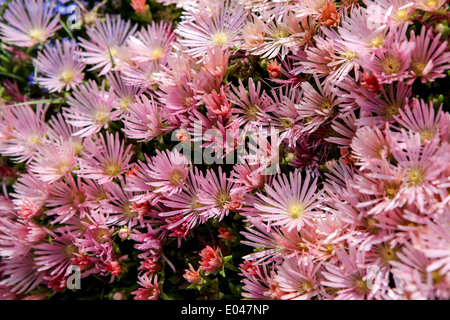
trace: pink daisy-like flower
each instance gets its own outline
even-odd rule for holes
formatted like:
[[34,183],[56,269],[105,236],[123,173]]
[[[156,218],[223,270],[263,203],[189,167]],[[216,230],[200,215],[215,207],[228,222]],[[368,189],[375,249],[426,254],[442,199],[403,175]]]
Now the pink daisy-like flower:
[[175,228],[182,224],[186,227],[186,233],[197,225],[204,223],[207,219],[200,214],[209,207],[199,202],[199,195],[202,191],[202,187],[201,182],[204,178],[201,172],[200,173],[195,166],[193,171],[192,169],[186,181],[186,186],[182,192],[174,194],[168,199],[162,199],[161,202],[169,209],[159,215],[162,217],[183,216],[180,220],[170,226],[169,229]]
[[399,110],[399,115],[394,117],[399,124],[408,130],[417,133],[419,133],[423,142],[430,141],[443,130],[443,125],[441,125],[441,120],[444,115],[441,105],[437,111],[434,108],[433,102],[426,103],[426,102],[422,100],[414,99],[410,105],[406,106],[404,110]]
[[312,256],[304,254],[299,256],[286,257],[277,269],[277,273],[274,278],[282,290],[289,293],[281,297],[282,300],[308,300],[320,294],[323,289],[320,284],[321,276],[320,277],[321,262],[314,262]]
[[[329,263],[325,265],[325,271],[322,272],[323,278],[321,284],[327,287],[336,288],[337,291],[334,299],[343,300],[358,300],[373,299],[377,297],[381,297],[387,286],[386,281],[380,278],[381,272],[375,275],[376,279],[369,279],[370,273],[370,269],[364,265],[365,253],[362,251],[357,250],[355,246],[350,246],[348,251],[344,248],[337,250],[337,255],[341,264],[339,265]],[[373,284],[377,282],[379,283],[377,285]]]
[[129,52],[131,56],[131,60],[137,62],[164,61],[172,49],[173,43],[175,40],[175,35],[171,30],[171,23],[161,22],[156,24],[154,21],[145,28],[143,28],[134,35],[130,37],[127,42]]
[[67,276],[71,273],[72,260],[75,256],[74,253],[78,251],[76,246],[74,244],[74,236],[62,229],[57,230],[63,233],[61,235],[55,234],[52,238],[51,243],[43,243],[39,244],[34,247],[35,261],[37,266],[39,266],[38,271],[48,271],[50,276]]
[[12,137],[3,142],[0,148],[0,152],[5,156],[9,156],[13,157],[13,160],[19,162],[28,162],[32,160],[38,147],[43,144],[46,139],[46,135],[48,131],[48,126],[45,120],[45,114],[49,106],[47,105],[37,104],[35,111],[30,105],[28,105],[15,107],[12,111],[12,124],[13,128]]
[[12,286],[12,292],[20,294],[29,292],[34,289],[44,281],[44,273],[37,271],[38,267],[35,263],[31,252],[23,256],[18,256],[7,260],[7,263],[0,264],[0,274],[2,274],[2,280],[0,281],[0,285]]
[[41,0],[13,0],[4,14],[4,18],[7,23],[0,23],[0,29],[1,37],[3,41],[11,43],[20,47],[30,47],[44,42],[54,34],[61,26],[58,25],[59,21],[59,14],[52,19],[55,3],[51,3]]
[[231,102],[235,104],[232,110],[233,113],[241,115],[247,122],[252,123],[257,122],[262,119],[268,120],[267,112],[270,112],[274,107],[273,101],[267,93],[263,90],[261,90],[261,82],[255,84],[252,78],[249,78],[248,83],[248,92],[240,79],[239,81],[239,88],[232,87],[233,91],[228,91],[227,94]]
[[50,183],[58,180],[66,175],[66,173],[71,173],[77,163],[77,158],[75,155],[74,145],[62,140],[54,143],[48,142],[38,148],[35,156],[29,166],[29,170],[34,173],[43,181]]
[[79,38],[80,46],[86,51],[82,53],[86,63],[94,66],[89,70],[101,69],[99,75],[105,75],[119,63],[123,60],[127,61],[129,59],[126,46],[126,42],[129,36],[133,35],[136,31],[137,25],[131,26],[131,22],[122,20],[119,15],[112,16],[106,15],[106,20],[97,20],[93,26],[87,29],[87,34],[90,39]]
[[167,123],[167,118],[163,108],[158,102],[154,100],[152,96],[148,99],[145,95],[141,95],[141,98],[137,97],[135,102],[131,104],[129,108],[125,114],[123,114],[123,122],[125,127],[123,131],[129,138],[144,142],[152,140],[156,138],[161,142],[164,134],[173,130],[173,126]]
[[13,185],[14,191],[11,195],[14,199],[12,201],[14,204],[20,218],[28,219],[32,219],[33,217],[41,215],[43,211],[42,208],[49,195],[51,189],[49,185],[41,180],[35,175],[31,173],[21,174],[14,186]]
[[274,179],[271,186],[267,184],[265,185],[266,195],[259,193],[256,195],[262,200],[253,206],[261,212],[261,220],[269,222],[269,225],[280,226],[285,226],[288,230],[297,229],[299,232],[305,224],[312,224],[311,219],[321,214],[316,210],[319,206],[323,190],[317,191],[317,178],[311,182],[311,174],[307,171],[304,181],[300,172],[296,169],[294,172],[290,172],[289,177],[283,174]]
[[410,69],[412,70],[411,74],[412,78],[408,83],[413,83],[415,79],[420,78],[423,83],[436,81],[434,79],[446,77],[445,71],[450,68],[450,52],[447,52],[447,41],[440,42],[441,34],[439,33],[434,36],[431,28],[427,30],[423,25],[420,35],[415,36],[415,32],[411,31],[411,41],[415,43],[415,48],[411,54]]
[[143,92],[141,88],[135,86],[131,86],[125,83],[121,76],[120,72],[111,72],[106,75],[106,78],[111,87],[111,91],[113,92],[116,97],[114,104],[115,109],[120,110],[123,114],[129,110],[131,104],[135,102],[136,96],[140,96]]
[[175,149],[172,151],[166,150],[166,152],[161,152],[156,149],[156,156],[151,158],[151,162],[148,167],[149,169],[149,174],[153,180],[148,182],[149,185],[155,188],[154,193],[160,193],[168,197],[181,191],[187,179],[189,171],[189,163],[185,156],[180,153]]
[[377,49],[373,55],[367,54],[360,55],[359,64],[366,70],[371,70],[382,84],[390,84],[396,81],[401,81],[407,79],[409,76],[409,68],[411,60],[411,56],[416,46],[415,42],[409,41],[406,38],[406,25],[393,29],[391,29],[385,40],[384,47],[378,50]]
[[143,288],[136,289],[138,290],[132,292],[131,294],[135,295],[135,300],[156,300],[159,298],[160,292],[158,281],[158,276],[156,275],[153,276],[153,280],[149,278],[150,277],[146,274],[145,274],[141,276],[138,276],[139,281],[138,282],[139,285],[143,287]]
[[67,221],[72,217],[78,213],[82,218],[86,213],[88,209],[85,199],[86,196],[83,184],[79,176],[76,181],[71,174],[66,174],[66,181],[58,181],[52,184],[52,188],[49,196],[46,202],[46,206],[52,208],[46,211],[46,215],[51,216],[56,216],[52,221],[53,225],[60,222],[63,223]]
[[89,82],[79,86],[73,90],[73,96],[68,97],[68,103],[70,107],[63,107],[63,115],[67,122],[75,127],[80,128],[74,135],[80,135],[83,137],[88,137],[98,132],[103,128],[108,128],[108,121],[114,121],[118,119],[120,112],[119,110],[113,110],[113,105],[115,98],[114,94],[104,91],[104,81],[100,90],[94,80],[89,80]]
[[106,139],[102,134],[97,142],[89,140],[85,145],[85,151],[82,151],[82,156],[79,161],[80,168],[76,171],[79,176],[97,180],[100,185],[108,182],[115,178],[121,178],[123,173],[129,168],[129,162],[132,155],[129,151],[133,145],[128,145],[125,149],[125,141],[120,139],[119,135],[116,131],[116,135],[106,133]]
[[200,192],[198,202],[208,207],[206,209],[201,215],[207,219],[216,218],[220,221],[231,212],[229,210],[235,210],[240,206],[239,202],[232,201],[238,196],[236,195],[231,195],[231,190],[234,184],[228,180],[226,172],[222,172],[222,167],[219,168],[216,174],[213,170],[208,170],[204,178],[200,181],[202,186],[202,191]]
[[234,0],[215,0],[212,4],[208,4],[215,9],[213,10],[208,9],[203,3],[199,3],[198,7],[196,11],[190,11],[191,19],[185,20],[179,23],[175,31],[181,38],[179,40],[180,44],[187,48],[184,51],[193,57],[198,58],[206,54],[208,49],[219,45],[229,48],[238,45],[239,38],[238,34],[243,25],[247,13],[243,10],[243,6]]
[[48,44],[44,47],[43,51],[38,53],[38,57],[33,60],[35,66],[39,75],[36,79],[40,85],[42,85],[47,88],[51,92],[61,92],[61,90],[68,91],[81,83],[84,76],[83,70],[85,65],[80,55],[81,51],[77,48],[77,42],[66,40],[61,43],[58,39],[54,47]]
[[340,103],[341,99],[338,94],[328,82],[321,84],[317,78],[315,78],[316,85],[319,91],[318,91],[308,82],[302,83],[303,97],[296,106],[296,108],[303,121],[304,125],[303,132],[311,133],[315,131],[329,119],[333,117],[337,111],[337,107]]

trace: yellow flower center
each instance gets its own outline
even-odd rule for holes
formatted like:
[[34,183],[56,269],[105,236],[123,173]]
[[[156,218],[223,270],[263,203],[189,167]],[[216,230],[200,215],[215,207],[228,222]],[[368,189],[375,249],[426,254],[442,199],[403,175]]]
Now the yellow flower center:
[[378,35],[371,39],[370,44],[373,47],[377,48],[383,45],[384,43],[384,38],[383,40],[382,36]]
[[293,219],[297,219],[301,217],[303,215],[304,211],[304,207],[300,204],[294,204],[296,205],[292,205],[288,210],[289,216]]
[[41,143],[38,137],[34,136],[32,136],[28,138],[28,142],[29,142],[33,144],[39,145],[40,147]]
[[221,193],[217,198],[217,203],[222,207],[231,200],[231,198],[229,194],[227,193]]
[[408,14],[406,10],[397,10],[394,14],[393,16],[395,20],[400,21],[401,21],[408,17],[407,16]]
[[396,104],[389,104],[388,106],[387,104],[385,111],[387,120],[388,119],[392,119],[394,115],[398,115],[399,113],[399,106]]
[[428,141],[432,140],[432,139],[435,135],[435,131],[428,129],[429,130],[424,130],[420,133],[421,141]]
[[427,6],[431,8],[435,8],[437,6],[437,2],[433,0],[432,1],[428,1],[426,4]]
[[283,28],[280,28],[276,30],[273,35],[273,39],[277,41],[287,37],[289,36],[289,34],[287,30]]
[[424,70],[426,66],[426,64],[422,62],[418,63],[415,63],[411,64],[411,68],[413,71],[417,76],[421,76],[422,75]]
[[255,105],[251,105],[246,109],[245,114],[248,119],[252,121],[256,121],[257,119],[258,110]]
[[118,52],[116,48],[111,48],[110,47],[109,52],[112,57],[116,57]]
[[401,62],[398,58],[391,56],[389,56],[383,61],[380,67],[381,67],[381,69],[385,74],[386,75],[390,75],[397,74],[401,69]]
[[170,174],[170,178],[169,179],[173,185],[179,185],[183,182],[184,176],[183,172],[182,172],[179,170],[175,170],[174,172]]
[[72,71],[65,71],[63,72],[62,72],[60,77],[61,81],[67,84],[69,84],[73,79],[75,75]]
[[228,36],[227,34],[223,32],[220,32],[212,36],[211,40],[212,44],[217,45],[221,45],[223,46],[227,44],[228,42]]
[[152,53],[152,57],[157,60],[159,60],[164,54],[164,53],[163,49],[159,48],[155,48],[157,49],[153,49],[151,53]]
[[397,259],[396,249],[395,248],[391,248],[388,246],[384,247],[383,247],[380,253],[380,255],[383,261],[387,262],[392,261]]
[[95,123],[103,125],[107,123],[109,118],[109,113],[107,112],[97,111],[94,118],[95,118]]
[[112,164],[108,164],[105,168],[105,173],[109,176],[114,177],[119,175],[121,170],[121,167],[116,163],[110,163]]
[[354,284],[356,290],[359,294],[363,295],[369,291],[369,289],[367,285],[367,282],[361,279],[361,278],[357,278],[355,282],[355,286]]
[[46,39],[44,30],[40,29],[32,29],[29,34],[31,39],[36,42],[44,42]]
[[133,99],[129,97],[124,97],[126,98],[121,99],[119,105],[120,103],[120,108],[122,111],[126,111],[129,107],[130,104],[134,102],[134,100]]
[[444,274],[443,276],[439,269],[437,270],[435,270],[431,272],[432,277],[433,285],[437,285],[443,281],[444,279]]
[[291,128],[295,125],[288,119],[281,119],[281,122],[280,123],[282,127],[286,129]]
[[408,173],[409,178],[409,182],[410,184],[415,186],[419,185],[423,182],[424,176],[424,171],[418,168],[413,168],[409,170],[409,175]]

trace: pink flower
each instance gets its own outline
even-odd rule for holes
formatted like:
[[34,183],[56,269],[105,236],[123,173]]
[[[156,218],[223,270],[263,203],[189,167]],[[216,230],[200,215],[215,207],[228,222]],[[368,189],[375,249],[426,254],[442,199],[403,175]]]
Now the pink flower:
[[120,139],[117,132],[115,136],[112,134],[106,134],[106,140],[102,134],[99,139],[95,142],[91,140],[86,145],[85,151],[82,151],[82,156],[79,161],[80,169],[76,171],[80,176],[97,180],[100,185],[108,182],[115,178],[123,178],[122,174],[126,172],[129,167],[129,162],[131,158],[132,154],[130,153],[131,145],[128,145],[125,149],[125,141]]
[[39,75],[41,76],[36,77],[37,81],[51,92],[60,92],[63,90],[68,91],[81,83],[85,74],[81,72],[86,67],[81,57],[81,52],[78,47],[76,42],[66,40],[61,43],[58,39],[55,46],[46,45],[43,50],[44,51],[38,53],[38,57],[33,61]]
[[206,271],[204,272],[210,273],[223,267],[224,262],[219,251],[219,248],[214,249],[210,246],[208,244],[200,253],[201,260],[200,263],[200,269]]
[[431,28],[427,30],[423,25],[420,35],[415,36],[414,32],[411,30],[411,42],[415,43],[415,48],[412,52],[410,66],[412,79],[408,81],[409,84],[413,83],[419,77],[423,83],[436,81],[436,79],[446,77],[444,72],[448,69],[450,69],[450,54],[447,50],[447,41],[440,42],[441,34],[433,35],[433,31]]
[[204,5],[207,3],[200,2],[196,10],[188,11],[190,18],[180,22],[175,32],[182,38],[178,41],[187,49],[183,51],[195,58],[198,58],[207,53],[208,49],[220,45],[226,48],[230,48],[238,44],[239,36],[238,32],[243,25],[245,19],[247,14],[239,3],[234,0],[215,0],[210,3],[208,8]]
[[318,209],[323,190],[317,191],[317,177],[311,183],[311,174],[307,171],[304,180],[300,171],[296,170],[294,172],[290,172],[289,176],[282,174],[278,175],[277,179],[273,180],[272,185],[265,184],[266,195],[259,192],[257,195],[261,200],[254,204],[255,208],[260,211],[262,220],[267,221],[272,225],[286,227],[289,231],[293,229],[300,231],[305,224],[311,224],[312,218],[319,214]]
[[40,0],[15,0],[10,3],[4,15],[5,23],[0,23],[0,31],[2,40],[20,47],[30,47],[44,42],[54,34],[57,30],[62,27],[58,25],[60,16],[58,14],[52,19],[55,4]]
[[145,274],[142,276],[138,276],[139,281],[137,283],[143,287],[143,288],[136,289],[138,290],[132,292],[131,294],[135,295],[135,300],[156,300],[159,298],[160,292],[157,275],[156,274],[153,278],[153,283],[152,280]]
[[190,283],[195,284],[199,284],[202,282],[202,278],[199,272],[200,270],[201,269],[195,270],[194,268],[190,263],[189,265],[189,269],[185,269],[185,273],[183,274],[183,278],[184,278]]
[[391,84],[395,81],[401,81],[407,79],[409,76],[409,67],[411,60],[411,56],[414,51],[416,44],[415,42],[408,41],[405,34],[407,24],[402,28],[391,29],[386,39],[384,47],[376,50],[373,56],[367,54],[361,55],[359,62],[364,69],[372,71],[376,76],[381,84]]
[[68,96],[68,103],[69,107],[63,107],[63,113],[64,117],[68,123],[80,129],[73,135],[80,135],[83,137],[88,137],[98,132],[103,128],[107,128],[109,120],[110,121],[118,120],[120,111],[116,110],[113,110],[113,104],[116,96],[110,92],[105,92],[104,87],[105,83],[103,81],[100,90],[94,80],[90,80],[83,85],[79,86],[73,91],[72,96]]
[[87,28],[87,34],[89,39],[80,38],[80,46],[86,51],[82,53],[86,63],[94,66],[89,70],[101,69],[99,74],[104,75],[114,67],[112,66],[122,63],[129,59],[126,47],[126,42],[129,36],[132,36],[135,32],[137,25],[132,26],[130,21],[125,21],[121,19],[119,15],[112,16],[106,15],[106,20],[96,20],[94,26]]

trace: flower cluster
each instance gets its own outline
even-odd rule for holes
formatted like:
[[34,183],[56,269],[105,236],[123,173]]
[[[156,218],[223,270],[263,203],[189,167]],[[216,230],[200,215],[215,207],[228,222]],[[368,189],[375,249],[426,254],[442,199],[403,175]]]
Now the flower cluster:
[[[0,70],[5,80],[0,87],[0,163],[3,193],[0,199],[0,299],[42,299],[83,295],[106,296],[110,299],[366,299],[450,299],[450,90],[449,4],[445,1],[398,0],[320,1],[173,0],[129,1],[124,5],[71,1],[7,0],[0,22],[0,59],[12,62]],[[76,275],[83,279],[82,289],[71,286]],[[70,20],[72,5],[79,9],[76,23]]]

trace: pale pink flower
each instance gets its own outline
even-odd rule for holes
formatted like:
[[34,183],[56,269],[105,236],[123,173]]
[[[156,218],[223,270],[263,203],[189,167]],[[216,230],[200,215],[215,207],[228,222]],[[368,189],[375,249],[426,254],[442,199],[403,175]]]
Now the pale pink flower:
[[186,49],[183,51],[195,58],[201,57],[207,53],[208,49],[220,45],[226,48],[230,48],[237,45],[239,41],[239,31],[243,25],[247,13],[243,10],[243,6],[234,0],[215,0],[210,5],[216,10],[211,10],[200,2],[196,11],[190,11],[191,19],[187,19],[179,23],[175,32],[182,38],[178,40]]
[[52,37],[57,30],[61,28],[58,24],[60,19],[59,14],[53,17],[53,11],[56,3],[51,3],[41,0],[15,0],[10,3],[8,8],[4,14],[4,19],[6,23],[0,23],[0,31],[2,40],[21,47],[30,47],[45,42],[48,38]]
[[300,171],[296,170],[294,172],[290,172],[289,176],[282,174],[278,175],[277,179],[274,179],[271,186],[267,184],[265,185],[266,195],[257,192],[257,194],[261,201],[253,205],[261,212],[261,217],[264,221],[268,221],[270,225],[286,227],[289,231],[295,228],[298,232],[306,224],[312,224],[312,218],[321,213],[317,209],[320,204],[320,199],[324,190],[317,190],[317,178],[311,182],[311,174],[307,171],[304,180]]
[[100,89],[93,79],[89,81],[73,90],[72,95],[68,97],[68,102],[69,107],[63,107],[63,115],[67,122],[73,126],[80,129],[73,134],[76,135],[80,135],[83,137],[88,137],[98,132],[103,128],[107,128],[109,120],[110,121],[118,120],[120,111],[113,109],[115,97],[113,93],[104,91],[104,81]]
[[106,138],[102,135],[95,141],[89,140],[85,145],[85,149],[82,153],[82,156],[79,160],[79,170],[75,170],[77,174],[82,177],[98,180],[99,185],[110,181],[115,178],[123,178],[122,174],[124,174],[128,169],[132,153],[130,153],[131,145],[128,145],[125,149],[125,141],[120,138],[118,133],[114,134],[106,134]]
[[125,21],[121,19],[119,15],[106,15],[106,20],[97,20],[93,26],[87,28],[88,39],[80,38],[80,46],[86,51],[82,53],[86,63],[94,66],[89,70],[94,70],[101,69],[99,75],[105,75],[118,64],[122,63],[125,61],[129,60],[126,45],[127,38],[133,35],[137,29],[137,25],[132,26],[130,21]]
[[51,92],[60,92],[63,90],[68,91],[81,83],[84,76],[83,70],[85,65],[81,57],[81,52],[78,47],[76,42],[67,40],[62,42],[62,43],[57,39],[55,46],[47,45],[44,48],[33,61],[34,64],[38,73],[36,80],[39,84],[44,86]]

